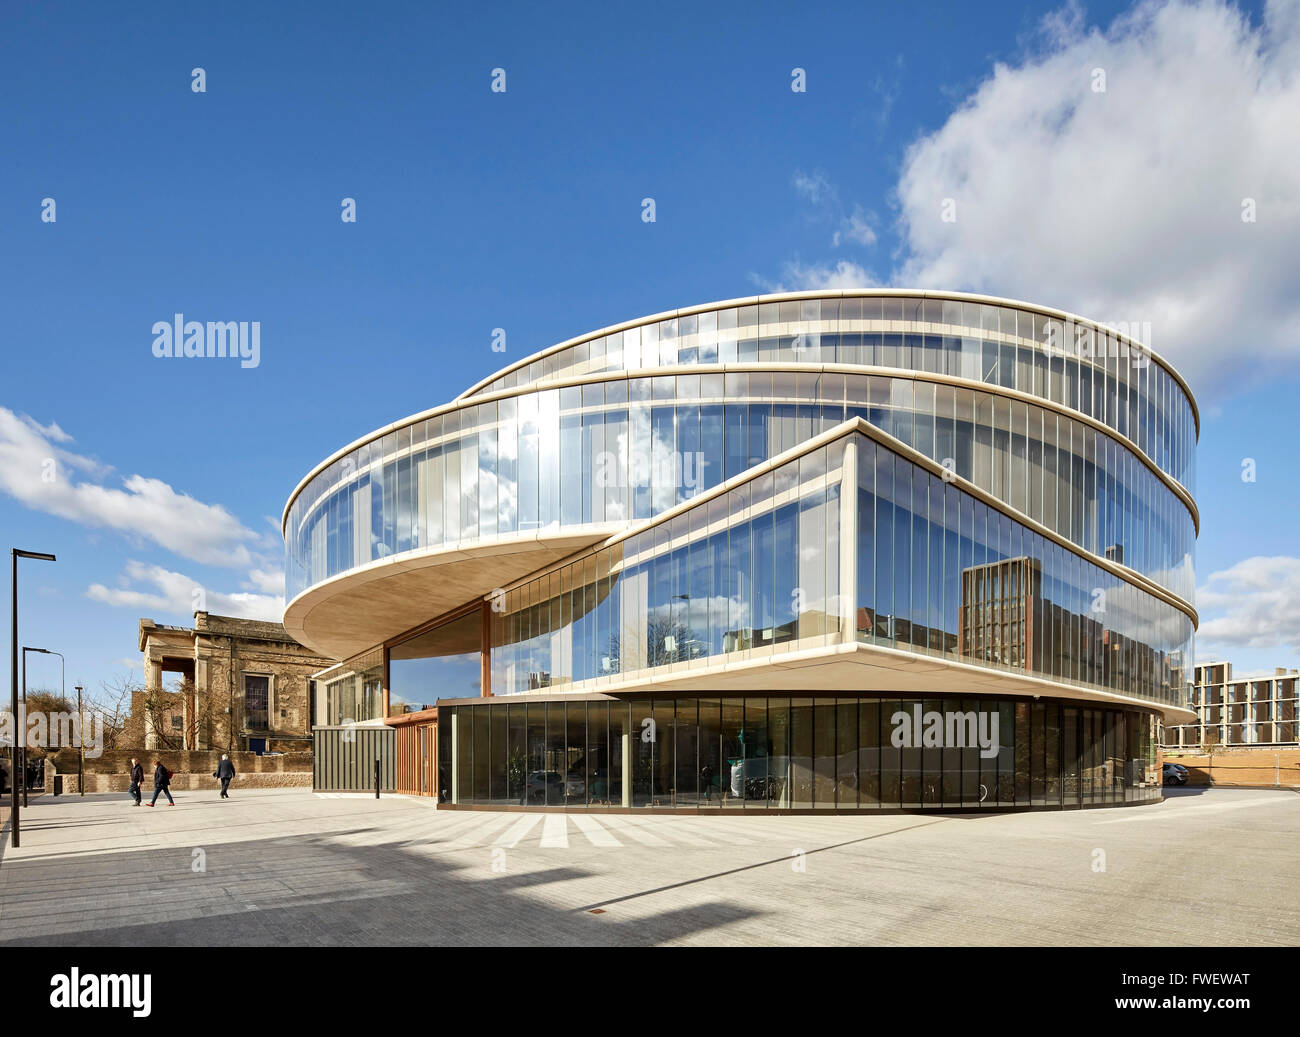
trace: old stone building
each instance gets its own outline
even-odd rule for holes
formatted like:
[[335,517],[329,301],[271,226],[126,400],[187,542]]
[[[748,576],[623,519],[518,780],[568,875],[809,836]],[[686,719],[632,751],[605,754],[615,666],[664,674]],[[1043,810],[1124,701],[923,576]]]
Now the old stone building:
[[[312,714],[312,674],[331,663],[295,642],[278,623],[233,618],[196,611],[193,627],[162,625],[144,617],[139,622],[138,647],[143,654],[145,689],[133,696],[127,741],[148,749],[217,749],[258,752],[310,749]],[[165,673],[179,676],[178,691],[165,688]]]

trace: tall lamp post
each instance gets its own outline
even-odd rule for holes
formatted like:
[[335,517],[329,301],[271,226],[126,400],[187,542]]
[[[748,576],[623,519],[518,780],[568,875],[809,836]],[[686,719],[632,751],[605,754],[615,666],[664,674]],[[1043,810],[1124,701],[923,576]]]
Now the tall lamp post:
[[23,782],[23,808],[28,807],[28,792],[27,769],[28,764],[26,738],[26,694],[27,690],[26,675],[26,661],[27,653],[31,652],[50,655],[57,655],[61,661],[61,699],[66,696],[65,659],[61,653],[41,648],[23,646],[22,651],[22,706],[23,712],[22,723],[18,725],[22,730],[23,741],[21,755]]
[[84,719],[82,711],[82,693],[83,687],[78,684],[75,688],[78,699],[78,734],[79,746],[78,771],[79,779],[78,783],[79,795],[84,797]]
[[[11,548],[11,716],[16,724],[18,711],[18,602],[17,583],[19,558],[56,561],[55,554],[32,552]],[[16,787],[17,741],[16,735],[10,745],[11,786],[12,846],[17,849],[20,845],[20,810]]]

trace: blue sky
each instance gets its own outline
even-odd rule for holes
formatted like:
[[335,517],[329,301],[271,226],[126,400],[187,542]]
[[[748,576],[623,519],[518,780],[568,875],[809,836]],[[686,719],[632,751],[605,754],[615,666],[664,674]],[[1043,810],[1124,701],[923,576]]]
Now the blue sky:
[[[1059,306],[1101,319],[1151,319],[1155,349],[1186,372],[1202,404],[1197,571],[1204,631],[1197,650],[1251,668],[1300,663],[1300,575],[1293,427],[1300,368],[1300,175],[1293,113],[1300,109],[1300,4],[899,5],[507,5],[446,9],[427,4],[116,5],[9,3],[0,35],[0,267],[5,331],[0,382],[0,520],[8,545],[58,553],[58,563],[23,562],[20,641],[65,652],[69,679],[94,687],[128,673],[139,616],[185,623],[193,586],[203,587],[211,611],[274,611],[282,556],[277,523],[287,495],[314,463],[360,434],[446,400],[507,362],[587,330],[672,307],[784,288],[883,284],[977,290]],[[179,311],[191,319],[261,321],[261,364],[155,359],[151,326]],[[928,216],[945,196],[958,199],[958,225],[944,229]],[[57,661],[33,660],[32,684],[58,682]],[[357,223],[340,221],[342,198],[356,198]],[[506,356],[489,349],[494,327],[508,333]],[[656,199],[657,222],[641,222],[641,198]],[[790,90],[793,68],[806,69],[807,93]],[[1257,222],[1238,218],[1245,197],[1258,202]],[[1107,91],[1089,89],[1094,67],[1107,70]],[[506,93],[489,90],[496,67],[506,69]],[[1256,460],[1257,481],[1242,482],[1242,459]],[[54,457],[55,490],[41,480],[45,459]],[[206,71],[206,93],[191,91],[194,67]],[[42,199],[54,198],[56,222],[42,222]]]

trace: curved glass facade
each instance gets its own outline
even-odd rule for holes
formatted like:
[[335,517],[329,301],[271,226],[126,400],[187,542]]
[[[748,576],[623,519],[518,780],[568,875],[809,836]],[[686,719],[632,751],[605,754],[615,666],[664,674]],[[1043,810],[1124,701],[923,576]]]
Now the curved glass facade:
[[1162,795],[1149,714],[1069,702],[1035,702],[983,698],[757,697],[658,697],[631,701],[487,702],[444,707],[439,727],[438,798],[445,805],[600,810],[627,808],[672,811],[837,811],[992,810],[1110,806],[1159,800]]
[[[1176,376],[1142,347],[1051,311],[956,297],[832,292],[708,307],[588,336],[510,368],[445,406],[387,428],[312,472],[285,508],[287,627],[318,648],[357,654],[325,678],[326,718],[438,725],[438,794],[455,805],[844,810],[1064,806],[1146,801],[1161,795],[1148,770],[1153,716],[1182,707],[1193,653],[1195,408]],[[965,743],[886,741],[885,725],[912,711],[997,718],[1007,739],[986,757]],[[319,588],[328,581],[389,560],[410,561]],[[642,708],[667,742],[641,739]],[[752,691],[709,697],[752,677]]]
[[289,509],[286,531],[288,596],[360,565],[409,552],[490,540],[519,533],[588,525],[622,525],[654,516],[846,420],[861,417],[1084,549],[1122,563],[1189,601],[1194,590],[1194,520],[1185,502],[1126,445],[1085,421],[1018,399],[921,378],[757,370],[611,379],[477,404],[411,423],[354,450],[311,480]]
[[833,297],[726,305],[634,324],[611,333],[593,335],[514,367],[465,394],[468,398],[605,372],[701,365],[748,363],[862,365],[932,372],[982,382],[1038,396],[1089,415],[1130,439],[1162,469],[1195,494],[1196,421],[1191,401],[1172,373],[1139,342],[1096,324],[1010,302],[1000,306],[960,296],[829,294]]
[[710,498],[687,510],[510,589],[491,615],[492,693],[502,695],[552,688],[590,690],[671,667],[675,673],[838,643],[847,623],[858,641],[1076,684],[1166,705],[1181,702],[1192,650],[1193,622],[1186,613],[1083,557],[861,433],[850,433]]

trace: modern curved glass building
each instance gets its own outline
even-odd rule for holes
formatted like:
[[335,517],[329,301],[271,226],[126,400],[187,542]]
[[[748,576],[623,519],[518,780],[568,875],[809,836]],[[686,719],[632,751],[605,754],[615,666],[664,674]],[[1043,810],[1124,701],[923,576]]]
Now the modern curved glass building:
[[516,809],[809,811],[1054,808],[1143,802],[1160,797],[1154,725],[1186,722],[1193,635],[1196,405],[1183,378],[1141,343],[1079,316],[1008,300],[946,292],[838,291],[762,296],[686,308],[588,333],[507,367],[448,403],[376,431],[320,463],[291,494],[283,518],[289,595],[283,623],[301,643],[341,662],[322,677],[316,723],[396,725],[399,789],[438,796],[441,805]]

